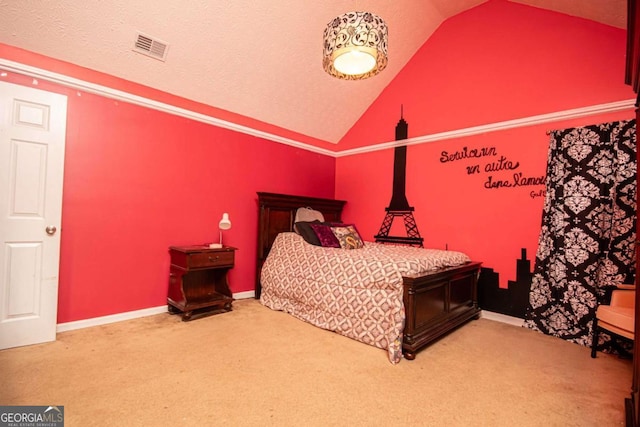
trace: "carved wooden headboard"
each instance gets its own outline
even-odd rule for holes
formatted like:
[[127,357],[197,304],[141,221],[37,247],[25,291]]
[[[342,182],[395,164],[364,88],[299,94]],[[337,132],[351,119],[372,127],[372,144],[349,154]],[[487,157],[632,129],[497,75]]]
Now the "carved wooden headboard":
[[340,222],[343,208],[346,202],[338,200],[262,192],[258,192],[258,217],[259,221],[258,228],[257,262],[255,298],[259,298],[261,291],[260,277],[262,266],[278,233],[292,231],[295,215],[298,208],[303,207],[309,207],[323,213],[326,222]]

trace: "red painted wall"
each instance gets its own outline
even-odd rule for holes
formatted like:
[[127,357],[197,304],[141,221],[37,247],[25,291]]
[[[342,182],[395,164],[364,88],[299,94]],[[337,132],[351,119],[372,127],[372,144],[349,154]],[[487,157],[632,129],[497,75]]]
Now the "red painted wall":
[[400,115],[400,106],[404,105],[404,115],[409,124],[409,137],[413,137],[604,103],[635,98],[630,87],[624,84],[626,41],[626,31],[578,18],[503,0],[492,0],[446,20],[427,41],[339,143],[339,150],[394,140],[394,129]]
[[[626,31],[556,13],[500,0],[494,0],[446,20],[371,106],[339,144],[341,149],[357,147],[363,142],[392,142],[401,104],[410,129],[408,138],[634,98],[631,88],[624,84]],[[524,178],[545,176],[549,139],[546,130],[634,118],[633,109],[624,112],[593,116],[411,146],[407,148],[407,196],[426,246],[464,251],[500,274],[501,287],[515,279],[516,260],[524,247],[530,260],[534,260],[542,216],[544,185],[485,189],[488,179],[514,182],[513,175],[521,173]],[[345,213],[346,220],[356,222],[365,238],[371,240],[378,231],[391,198],[393,163],[393,148],[382,151],[337,158],[336,171],[336,198],[348,200]],[[492,156],[442,162],[443,153],[461,152],[465,149],[494,149]],[[405,235],[401,228],[396,234]]]
[[[37,88],[68,95],[68,109],[61,245],[58,322],[62,323],[162,305],[166,303],[169,266],[168,246],[172,245],[193,244],[218,241],[218,224],[223,212],[229,212],[233,227],[224,233],[224,243],[238,248],[235,267],[229,274],[231,292],[253,291],[255,285],[257,214],[257,190],[333,198],[335,182],[335,158],[322,155],[126,103],[40,81]],[[1,80],[33,86],[32,78],[10,73]]]
[[[229,212],[234,227],[225,233],[225,243],[238,247],[236,266],[229,275],[233,293],[254,289],[257,217],[256,190],[327,197],[346,199],[345,219],[356,222],[362,234],[370,239],[378,230],[391,197],[393,149],[335,159],[223,129],[40,81],[39,88],[69,95],[69,105],[63,209],[59,323],[163,305],[166,297],[169,245],[217,241],[217,223],[223,212]],[[633,98],[631,88],[623,84],[626,31],[501,0],[493,0],[444,22],[341,141],[338,150],[392,140],[402,103],[410,137]],[[528,127],[408,147],[407,195],[427,246],[462,250],[499,272],[503,283],[515,277],[515,260],[524,246],[534,259],[541,218],[542,197],[533,197],[543,186],[484,189],[488,176],[504,180],[521,171],[526,177],[545,174],[548,139],[545,130],[634,117],[631,111]],[[1,44],[0,57],[76,77],[326,148],[328,143],[308,140],[285,130],[266,127],[247,119],[108,76]],[[465,148],[494,147],[496,156],[441,163],[442,152],[459,152]],[[503,157],[519,166],[511,171],[485,172],[485,165]],[[30,86],[32,79],[11,73],[1,79]],[[468,174],[467,167],[480,167],[479,172]]]

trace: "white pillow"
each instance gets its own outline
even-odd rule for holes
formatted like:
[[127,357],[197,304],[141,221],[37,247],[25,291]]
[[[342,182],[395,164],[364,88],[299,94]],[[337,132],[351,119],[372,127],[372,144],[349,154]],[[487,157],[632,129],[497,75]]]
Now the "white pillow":
[[300,222],[311,222],[316,221],[324,222],[324,217],[322,213],[309,207],[302,207],[297,209],[294,221],[294,229],[295,227],[295,223]]

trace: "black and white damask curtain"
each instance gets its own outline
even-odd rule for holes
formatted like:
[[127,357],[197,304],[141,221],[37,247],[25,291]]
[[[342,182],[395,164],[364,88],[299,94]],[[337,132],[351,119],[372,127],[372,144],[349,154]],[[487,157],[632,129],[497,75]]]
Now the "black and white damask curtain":
[[546,192],[542,224],[525,322],[525,326],[586,346],[591,346],[591,328],[597,306],[610,298],[610,290],[620,283],[633,283],[635,271],[636,175],[635,119],[556,131],[552,133],[548,158]]

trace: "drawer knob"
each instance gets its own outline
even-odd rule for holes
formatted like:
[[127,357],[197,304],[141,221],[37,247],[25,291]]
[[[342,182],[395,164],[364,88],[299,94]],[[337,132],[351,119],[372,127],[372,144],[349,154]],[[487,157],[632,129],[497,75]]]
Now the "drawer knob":
[[219,259],[219,256],[215,256],[215,258],[213,258],[210,256],[208,257],[209,261],[214,261]]

